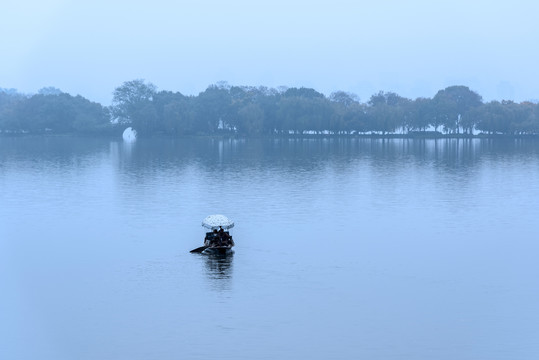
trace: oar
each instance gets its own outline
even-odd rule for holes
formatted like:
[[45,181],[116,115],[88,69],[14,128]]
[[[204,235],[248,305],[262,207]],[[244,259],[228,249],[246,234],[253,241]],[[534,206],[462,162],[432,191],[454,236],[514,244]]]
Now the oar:
[[198,253],[202,252],[207,248],[209,247],[207,246],[202,246],[200,247],[199,247],[190,251],[190,253]]

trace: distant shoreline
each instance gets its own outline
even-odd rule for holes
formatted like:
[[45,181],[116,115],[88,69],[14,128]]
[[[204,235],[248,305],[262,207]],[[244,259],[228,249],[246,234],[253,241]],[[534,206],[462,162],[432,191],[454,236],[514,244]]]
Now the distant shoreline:
[[[539,134],[446,134],[440,133],[436,134],[428,133],[400,134],[286,134],[264,135],[249,135],[231,134],[210,134],[190,135],[172,136],[168,134],[155,134],[139,137],[139,140],[152,139],[187,139],[191,138],[236,139],[413,139],[461,139],[465,140],[470,139],[539,139]],[[0,133],[0,138],[67,138],[72,137],[102,139],[113,139],[122,140],[121,133],[115,134],[110,133],[106,134],[68,133],[59,134],[49,133]]]
[[140,136],[149,137],[165,134],[172,137],[200,136],[259,137],[264,136],[325,137],[402,138],[480,138],[533,136],[539,134],[539,104],[531,102],[493,101],[485,103],[479,94],[462,85],[451,86],[437,92],[433,98],[408,99],[391,92],[378,92],[362,103],[356,95],[340,91],[333,93],[328,97],[310,88],[271,89],[264,87],[252,87],[212,85],[197,96],[188,96],[168,91],[158,91],[153,84],[138,79],[126,82],[114,90],[113,105],[105,107],[79,96],[73,96],[54,88],[42,89],[39,94],[27,96],[13,92],[0,92],[0,131],[12,133],[104,135],[114,136],[131,126]]

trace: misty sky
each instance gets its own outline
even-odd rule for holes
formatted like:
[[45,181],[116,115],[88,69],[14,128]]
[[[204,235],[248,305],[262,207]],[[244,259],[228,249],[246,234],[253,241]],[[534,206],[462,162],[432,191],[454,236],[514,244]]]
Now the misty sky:
[[17,0],[2,4],[0,15],[0,88],[17,88],[20,92],[33,93],[45,86],[54,86],[73,95],[78,94],[106,105],[111,103],[113,89],[125,81],[141,78],[153,83],[161,90],[178,91],[187,95],[195,95],[217,81],[228,81],[231,85],[311,87],[327,95],[336,90],[355,92],[364,102],[378,90],[393,91],[410,98],[435,96],[436,91],[450,85],[467,85],[488,100],[497,99],[530,100],[539,99],[539,1],[514,1],[508,2],[460,0],[446,1],[343,1],[244,0],[144,1],[119,1]]

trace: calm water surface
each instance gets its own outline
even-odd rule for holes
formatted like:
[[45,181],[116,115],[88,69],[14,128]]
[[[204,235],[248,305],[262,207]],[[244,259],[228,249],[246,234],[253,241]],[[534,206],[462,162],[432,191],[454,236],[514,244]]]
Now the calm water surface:
[[[76,360],[199,359],[512,359],[539,359],[539,142],[519,140],[214,140],[208,139],[140,140],[135,143],[81,138],[27,138],[0,138],[0,349],[2,359]],[[221,258],[188,253],[203,242],[202,218],[220,212],[237,222],[232,232],[237,246],[233,256]]]

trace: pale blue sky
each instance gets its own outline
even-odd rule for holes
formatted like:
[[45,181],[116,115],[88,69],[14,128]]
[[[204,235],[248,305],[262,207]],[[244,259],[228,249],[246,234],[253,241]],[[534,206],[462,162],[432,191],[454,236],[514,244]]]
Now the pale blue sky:
[[211,84],[224,80],[233,85],[298,86],[312,87],[326,94],[339,90],[354,92],[364,101],[378,90],[393,91],[410,98],[431,97],[440,89],[450,85],[467,85],[486,99],[513,99],[519,101],[539,98],[539,2],[519,0],[508,2],[460,0],[446,1],[348,1],[344,0],[314,1],[273,0],[269,1],[228,0],[166,1],[118,1],[18,0],[3,5],[0,14],[0,86],[32,94],[44,86],[54,86],[74,95],[78,94],[108,106],[114,88],[128,80],[142,78],[152,82],[161,90],[179,91],[184,94],[197,94]]

